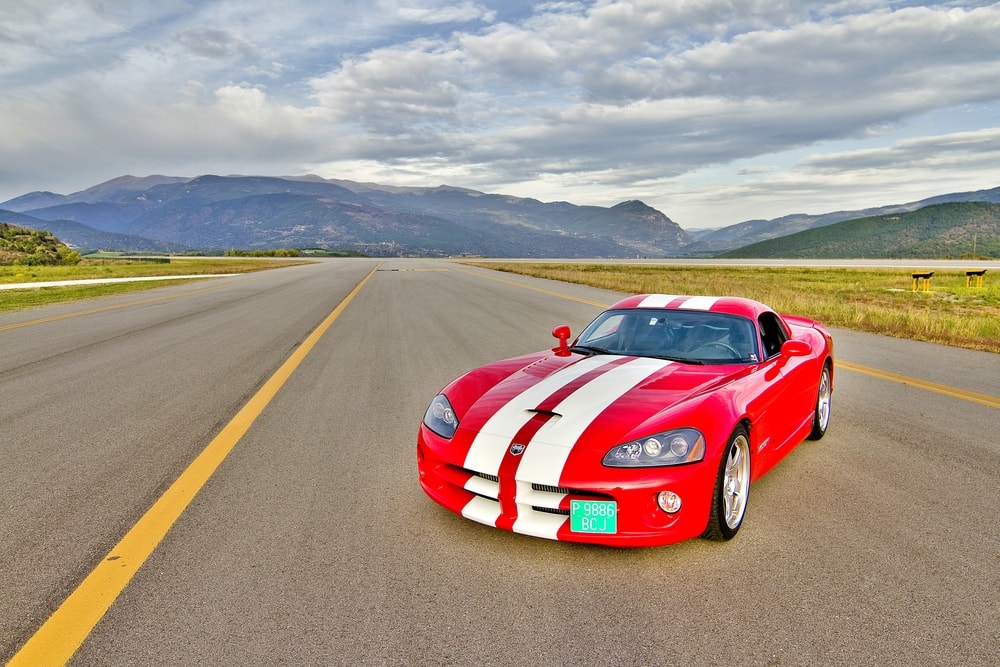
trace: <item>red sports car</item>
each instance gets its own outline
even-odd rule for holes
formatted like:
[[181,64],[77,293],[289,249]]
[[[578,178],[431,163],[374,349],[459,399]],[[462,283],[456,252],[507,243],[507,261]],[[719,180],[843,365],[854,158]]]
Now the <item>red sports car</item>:
[[554,349],[482,366],[451,382],[432,400],[418,432],[417,453],[420,484],[433,500],[464,517],[498,528],[543,538],[618,546],[655,546],[701,536],[719,541],[733,538],[743,522],[751,485],[805,438],[820,439],[829,425],[833,380],[833,341],[823,325],[802,317],[780,316],[762,303],[743,298],[652,294],[629,297],[599,315],[570,346],[570,328],[561,325],[552,332],[560,344]]

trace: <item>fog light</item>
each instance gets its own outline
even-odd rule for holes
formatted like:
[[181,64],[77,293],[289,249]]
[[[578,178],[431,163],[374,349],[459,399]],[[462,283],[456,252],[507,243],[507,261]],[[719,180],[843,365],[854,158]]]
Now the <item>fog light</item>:
[[674,514],[681,509],[682,502],[680,496],[671,491],[661,491],[657,496],[657,502],[660,508],[665,512],[669,514]]

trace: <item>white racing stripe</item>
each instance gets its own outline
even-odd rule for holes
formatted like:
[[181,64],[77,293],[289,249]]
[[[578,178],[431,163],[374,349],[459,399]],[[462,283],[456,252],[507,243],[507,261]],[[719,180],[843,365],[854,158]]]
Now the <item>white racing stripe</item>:
[[[568,518],[564,515],[533,511],[523,512],[519,512],[512,527],[513,532],[549,539],[556,539],[559,530]],[[533,492],[530,483],[524,482],[517,482],[517,500],[520,505],[530,505]]]
[[669,303],[678,298],[678,295],[672,295],[654,294],[646,297],[639,303],[637,307],[656,308],[661,308],[666,307]]
[[464,467],[471,470],[496,475],[499,470],[502,460],[514,436],[534,415],[531,411],[551,395],[580,376],[615,360],[617,356],[601,355],[586,358],[551,375],[512,399],[487,420],[476,436],[465,459]]
[[[596,378],[561,402],[554,410],[562,417],[551,420],[541,427],[526,449],[518,468],[516,478],[551,486],[557,486],[570,451],[582,434],[605,409],[634,387],[672,362],[664,360],[645,358],[636,358],[631,361],[615,368]],[[612,445],[619,443],[609,443],[609,450]]]
[[461,513],[463,517],[491,526],[496,526],[496,522],[500,515],[500,504],[482,497],[476,496],[463,507]]
[[[634,358],[599,375],[566,397],[552,410],[558,414],[543,425],[528,444],[516,470],[517,502],[530,500],[531,483],[557,487],[570,452],[582,434],[605,409],[630,390],[672,362],[647,358]],[[512,440],[534,415],[532,410],[561,389],[583,375],[622,358],[614,355],[601,355],[586,358],[549,376],[512,399],[487,420],[474,440],[463,465],[468,469],[496,476]],[[553,539],[566,520],[565,516],[528,511],[519,514],[513,526],[515,532]],[[501,513],[500,503],[477,496],[463,507],[462,516],[494,527]]]
[[718,301],[717,297],[709,297],[701,296],[699,297],[693,297],[688,299],[681,304],[680,308],[692,310],[699,310],[708,311]]
[[475,475],[473,475],[464,485],[464,489],[480,496],[488,498],[497,498],[499,494],[499,484],[491,480]]
[[[712,306],[716,303],[719,297],[695,296],[686,299],[677,307],[681,309],[698,310],[710,310]],[[637,307],[644,308],[663,308],[675,300],[683,297],[676,295],[652,294],[642,300]]]
[[[534,483],[557,487],[568,456],[581,435],[601,412],[634,387],[672,362],[646,358],[637,358],[604,374],[569,396],[553,410],[563,416],[548,422],[540,429],[524,452],[515,476],[518,481],[518,489]],[[535,512],[519,513],[513,527],[515,532],[554,539],[566,518]],[[616,443],[609,443],[609,448]]]

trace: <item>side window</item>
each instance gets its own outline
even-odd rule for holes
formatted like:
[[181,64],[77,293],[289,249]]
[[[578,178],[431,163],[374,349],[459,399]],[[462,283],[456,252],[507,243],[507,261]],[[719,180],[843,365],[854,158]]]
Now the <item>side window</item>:
[[765,313],[759,316],[759,323],[761,338],[764,350],[765,357],[770,358],[780,353],[781,347],[787,338],[787,335],[783,326],[779,319],[772,313]]

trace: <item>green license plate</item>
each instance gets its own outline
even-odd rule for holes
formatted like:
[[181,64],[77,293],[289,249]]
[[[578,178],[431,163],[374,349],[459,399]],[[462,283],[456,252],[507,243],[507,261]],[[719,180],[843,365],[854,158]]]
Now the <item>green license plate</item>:
[[572,532],[591,533],[617,533],[617,507],[615,501],[571,500],[570,505],[570,528]]

